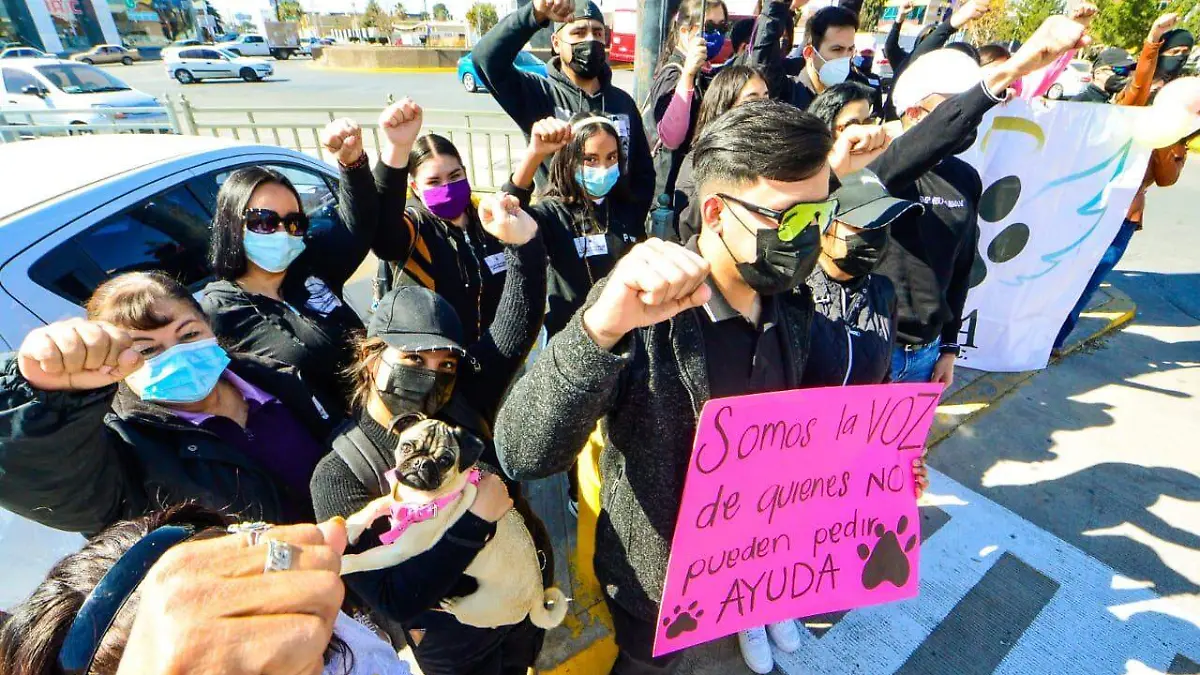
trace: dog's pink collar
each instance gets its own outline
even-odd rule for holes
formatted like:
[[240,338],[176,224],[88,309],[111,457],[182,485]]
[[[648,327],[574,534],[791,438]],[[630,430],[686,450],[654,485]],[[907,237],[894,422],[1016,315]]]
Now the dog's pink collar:
[[[381,543],[389,546],[402,536],[409,526],[434,518],[438,513],[456,500],[464,490],[466,486],[431,502],[415,504],[411,503],[400,503],[390,506],[390,521],[392,526],[389,531],[380,536]],[[481,479],[481,473],[478,468],[472,468],[467,476],[467,482],[472,485],[478,485]],[[393,486],[399,481],[395,469],[384,473],[389,485]]]

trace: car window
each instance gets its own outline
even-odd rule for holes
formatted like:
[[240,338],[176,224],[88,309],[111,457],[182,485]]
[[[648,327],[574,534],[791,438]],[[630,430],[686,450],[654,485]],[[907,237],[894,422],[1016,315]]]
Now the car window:
[[53,82],[67,94],[80,94],[128,90],[131,88],[114,77],[97,68],[85,64],[73,63],[56,63],[51,65],[39,66],[35,68],[39,73]]
[[177,53],[177,58],[182,59],[187,59],[202,58],[201,53],[196,50],[184,50]]
[[194,290],[199,290],[210,278],[207,260],[211,215],[185,186],[177,186],[142,201],[133,207],[105,219],[59,245],[37,260],[30,268],[30,277],[34,282],[82,306],[99,283],[124,272],[161,270],[180,280]]
[[10,68],[0,69],[1,71],[5,90],[10,93],[15,94],[21,93],[24,88],[32,85],[41,88],[41,86],[33,76],[25,72]]
[[221,53],[215,50],[203,50],[203,58],[210,60],[224,60],[226,57]]
[[265,40],[259,36],[248,36],[246,40],[249,43],[261,43]]

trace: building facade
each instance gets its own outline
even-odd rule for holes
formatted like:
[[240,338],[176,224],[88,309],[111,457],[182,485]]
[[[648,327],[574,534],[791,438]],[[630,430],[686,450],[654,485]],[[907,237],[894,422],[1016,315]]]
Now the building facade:
[[204,1],[182,0],[0,0],[0,43],[14,43],[31,46],[53,54],[66,54],[85,50],[96,44],[117,44],[132,48],[141,47],[161,47],[178,40],[199,38],[201,28],[207,18]]

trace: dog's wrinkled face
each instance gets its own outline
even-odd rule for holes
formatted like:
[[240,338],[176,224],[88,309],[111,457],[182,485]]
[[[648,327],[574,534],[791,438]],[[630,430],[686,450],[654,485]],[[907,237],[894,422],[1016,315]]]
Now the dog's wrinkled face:
[[409,488],[424,492],[435,493],[454,483],[457,478],[472,467],[480,457],[484,447],[482,441],[467,431],[434,419],[422,419],[405,427],[398,433],[399,437],[394,454],[397,477],[400,483]]

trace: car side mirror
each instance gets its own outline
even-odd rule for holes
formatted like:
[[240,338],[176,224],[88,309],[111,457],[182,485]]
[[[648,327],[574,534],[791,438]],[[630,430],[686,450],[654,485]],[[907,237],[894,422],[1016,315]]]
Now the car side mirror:
[[42,98],[48,93],[44,88],[37,85],[26,85],[21,91],[22,94]]

